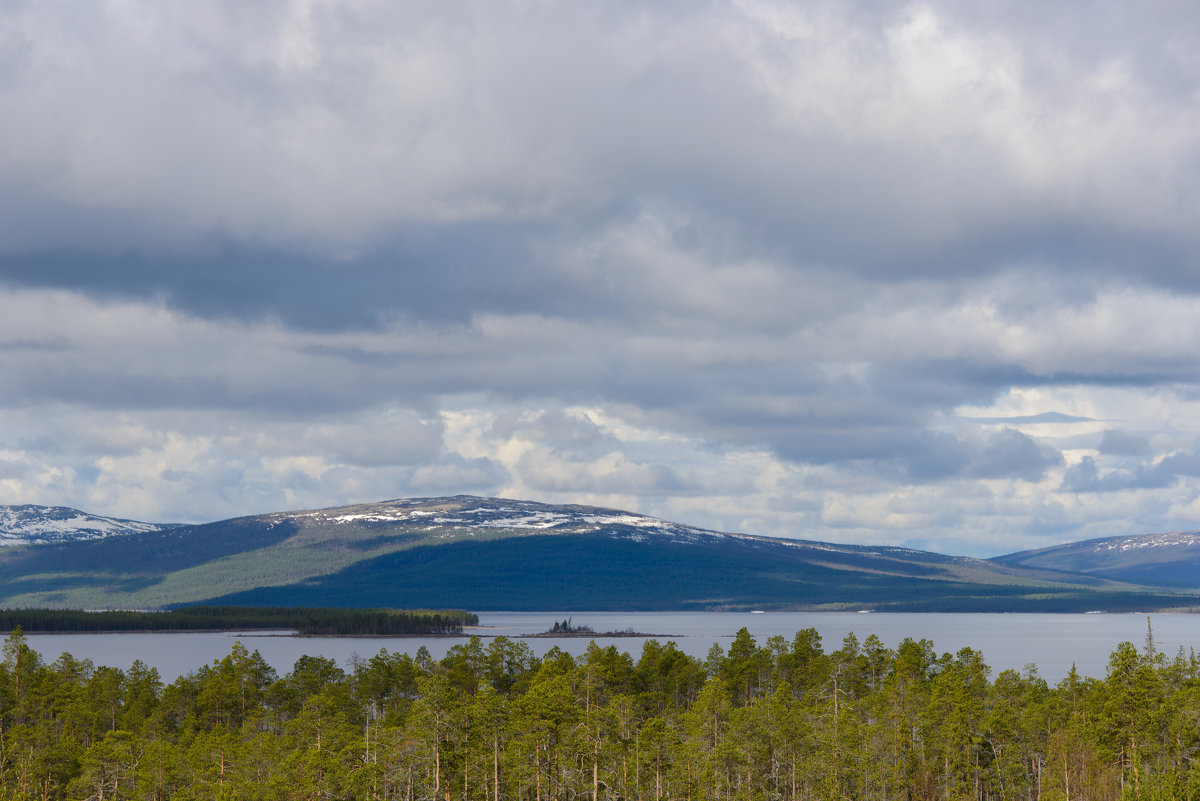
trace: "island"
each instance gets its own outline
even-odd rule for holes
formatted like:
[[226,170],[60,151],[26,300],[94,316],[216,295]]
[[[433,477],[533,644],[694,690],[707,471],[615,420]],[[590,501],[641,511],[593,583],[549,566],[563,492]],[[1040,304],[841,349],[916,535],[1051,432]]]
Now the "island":
[[659,638],[678,637],[679,635],[645,633],[636,631],[631,628],[619,631],[596,632],[591,626],[573,624],[572,617],[562,621],[555,621],[552,627],[545,632],[519,635],[520,638],[611,638],[634,637],[650,637]]

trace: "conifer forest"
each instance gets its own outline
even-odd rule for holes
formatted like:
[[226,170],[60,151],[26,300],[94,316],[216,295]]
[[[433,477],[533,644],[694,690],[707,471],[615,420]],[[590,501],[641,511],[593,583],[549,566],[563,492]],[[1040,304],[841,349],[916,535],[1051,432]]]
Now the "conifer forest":
[[305,655],[283,676],[238,642],[229,654],[168,684],[140,661],[123,671],[62,655],[50,662],[32,649],[18,629],[5,641],[0,669],[0,795],[4,799],[396,799],[404,801],[701,801],[847,799],[1041,799],[1200,799],[1200,660],[1193,653],[1161,654],[1149,633],[1145,645],[1116,645],[1103,677],[1070,675],[1052,686],[1033,667],[991,675],[983,654],[971,649],[939,655],[930,641],[906,639],[892,650],[873,635],[861,641],[852,634],[830,651],[813,628],[759,643],[744,629],[702,661],[670,644],[648,639],[639,655],[593,644],[576,658],[556,648],[538,659],[520,640],[471,638],[434,661],[423,648],[414,656],[385,650],[347,665]]

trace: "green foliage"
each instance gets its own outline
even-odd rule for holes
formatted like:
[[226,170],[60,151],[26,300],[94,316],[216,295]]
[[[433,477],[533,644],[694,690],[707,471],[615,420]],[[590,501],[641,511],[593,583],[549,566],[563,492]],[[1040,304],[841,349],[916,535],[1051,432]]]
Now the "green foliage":
[[1073,672],[1052,688],[1032,668],[992,676],[982,654],[970,649],[938,655],[929,641],[904,640],[893,652],[874,637],[848,636],[837,650],[826,653],[815,630],[758,644],[744,629],[705,662],[685,655],[672,644],[647,640],[639,657],[592,643],[578,659],[556,649],[537,660],[525,645],[502,637],[458,643],[441,660],[382,652],[345,669],[327,658],[302,656],[283,677],[238,642],[228,655],[164,686],[155,671],[138,662],[125,672],[63,655],[48,665],[16,629],[5,642],[0,670],[0,799],[420,799],[497,801],[661,799],[797,801],[809,799],[1200,799],[1200,658],[1181,652],[1173,658],[1123,642],[1114,651],[1104,678],[1084,678]]

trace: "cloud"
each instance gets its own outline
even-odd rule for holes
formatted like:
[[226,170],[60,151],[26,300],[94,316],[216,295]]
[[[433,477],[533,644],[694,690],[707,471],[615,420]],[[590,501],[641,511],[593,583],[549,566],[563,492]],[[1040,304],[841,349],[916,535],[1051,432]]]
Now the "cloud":
[[1175,452],[1161,459],[1142,464],[1133,469],[1117,469],[1101,472],[1094,457],[1087,457],[1066,471],[1063,480],[1063,488],[1076,493],[1098,493],[1142,489],[1159,489],[1171,487],[1181,479],[1200,477],[1200,451]]
[[983,550],[1164,525],[1194,513],[1200,292],[1197,276],[1197,12],[1185,6],[1076,6],[773,2],[536,7],[505,3],[427,4],[269,2],[178,7],[135,0],[74,10],[10,3],[0,45],[0,439],[2,500],[67,501],[120,516],[187,519],[423,493],[474,491],[605,503],[739,530]]
[[1128,431],[1110,428],[1104,431],[1097,449],[1102,455],[1125,456],[1143,456],[1151,451],[1151,443],[1144,437]]
[[510,441],[520,441],[525,444],[546,446],[555,453],[582,460],[619,450],[622,444],[620,439],[599,425],[587,414],[560,409],[540,410],[535,413],[512,411],[497,418],[492,424],[490,433],[499,439]]
[[[340,462],[360,467],[374,467],[423,464],[440,456],[443,446],[441,422],[424,420],[409,409],[387,409],[379,412],[360,415],[353,423],[322,424],[308,427],[300,435],[300,447],[309,452],[324,452]],[[289,447],[294,449],[298,446],[293,442]]]
[[1044,412],[1033,415],[1024,415],[1004,417],[980,418],[968,418],[973,422],[983,424],[1002,424],[1011,423],[1015,424],[1046,423],[1060,423],[1064,424],[1092,422],[1091,418],[1064,414],[1060,412]]
[[456,494],[491,491],[506,480],[507,472],[503,465],[493,460],[485,458],[468,459],[456,454],[449,454],[429,464],[423,465],[415,470],[408,484],[412,491],[433,494]]
[[[1194,150],[1195,117],[1183,87],[1140,70],[1115,32],[1081,50],[1047,39],[1018,14],[975,20],[955,6],[926,4],[876,10],[823,3],[800,9],[777,3],[540,9],[507,6],[264,3],[252,13],[226,2],[191,10],[113,2],[95,6],[84,21],[34,4],[13,8],[5,56],[14,66],[0,92],[9,111],[0,172],[19,187],[4,218],[9,251],[22,255],[49,249],[117,253],[194,248],[217,237],[257,253],[262,246],[343,259],[356,272],[385,275],[383,242],[484,223],[572,228],[597,224],[633,198],[658,198],[707,212],[733,230],[748,226],[797,260],[862,270],[946,275],[960,264],[936,255],[975,256],[976,270],[1049,249],[1088,257],[1112,250],[1088,244],[1110,222],[1134,238],[1190,241],[1191,182],[1176,169]],[[168,280],[181,295],[205,291]]]
[[1004,478],[1025,481],[1040,481],[1049,469],[1059,466],[1063,460],[1062,455],[1052,447],[1038,442],[1020,431],[1004,428],[998,432],[961,439],[945,433],[928,436],[926,448],[909,450],[906,459],[909,476],[915,480],[937,480],[955,477],[986,479]]

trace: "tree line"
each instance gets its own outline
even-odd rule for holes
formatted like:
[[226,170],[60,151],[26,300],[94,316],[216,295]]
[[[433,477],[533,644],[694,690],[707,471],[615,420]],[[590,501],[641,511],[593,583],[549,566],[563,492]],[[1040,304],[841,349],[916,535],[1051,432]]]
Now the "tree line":
[[280,629],[293,630],[302,635],[325,636],[350,635],[436,635],[461,634],[464,625],[478,625],[478,615],[459,610],[338,609],[334,608],[204,606],[195,606],[160,612],[113,610],[90,611],[55,609],[18,609],[0,610],[0,631],[9,631],[19,628],[27,632],[177,631]]
[[847,799],[1023,799],[1042,801],[1200,798],[1200,661],[1194,653],[1162,654],[1149,635],[1143,648],[1123,642],[1113,651],[1104,677],[1069,676],[1051,686],[1031,667],[992,675],[981,653],[968,648],[938,655],[930,641],[907,639],[891,650],[873,635],[861,641],[852,634],[828,653],[813,628],[759,644],[745,629],[701,660],[651,639],[638,656],[592,643],[579,658],[555,648],[539,659],[521,641],[471,638],[435,661],[423,647],[415,656],[385,651],[343,666],[323,657],[302,656],[283,677],[239,642],[228,655],[164,686],[156,671],[137,661],[125,672],[63,655],[48,663],[15,631],[4,644],[0,670],[0,797],[7,799],[402,799],[406,801],[701,801]]

